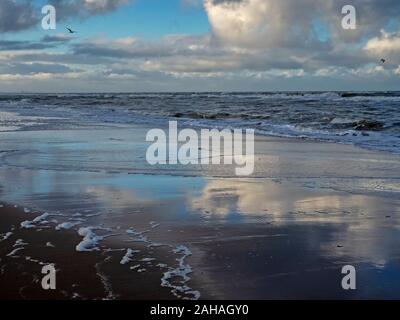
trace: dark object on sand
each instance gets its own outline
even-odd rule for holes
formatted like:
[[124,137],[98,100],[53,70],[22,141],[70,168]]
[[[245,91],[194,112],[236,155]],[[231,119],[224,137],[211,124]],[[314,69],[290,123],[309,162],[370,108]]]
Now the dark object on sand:
[[356,123],[354,129],[358,131],[368,130],[369,131],[377,131],[382,130],[384,125],[381,122],[372,120],[362,120]]

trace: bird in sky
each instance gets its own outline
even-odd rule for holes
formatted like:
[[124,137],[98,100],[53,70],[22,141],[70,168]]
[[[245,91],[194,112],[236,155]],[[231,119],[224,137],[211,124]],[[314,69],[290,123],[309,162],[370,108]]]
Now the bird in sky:
[[77,32],[68,27],[65,28],[70,32],[68,33],[73,34]]
[[383,63],[387,62],[386,61],[386,60],[382,58],[380,61]]

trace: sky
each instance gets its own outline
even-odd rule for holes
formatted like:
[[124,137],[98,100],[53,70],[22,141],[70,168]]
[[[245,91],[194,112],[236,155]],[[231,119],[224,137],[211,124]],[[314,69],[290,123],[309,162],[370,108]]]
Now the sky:
[[[0,92],[149,92],[172,91],[318,91],[400,90],[400,1],[396,0],[133,0],[0,0]],[[42,6],[52,4],[56,10],[56,30],[42,29]],[[342,24],[342,7],[351,4],[356,10],[356,29],[343,29]],[[66,27],[73,29],[77,33],[69,34]]]

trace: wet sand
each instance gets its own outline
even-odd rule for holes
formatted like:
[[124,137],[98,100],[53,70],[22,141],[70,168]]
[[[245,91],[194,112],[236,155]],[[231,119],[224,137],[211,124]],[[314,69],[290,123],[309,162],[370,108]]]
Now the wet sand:
[[[53,228],[35,230],[23,229],[18,226],[28,217],[21,208],[16,208],[12,205],[5,204],[0,210],[0,217],[1,231],[3,235],[12,230],[12,235],[2,241],[0,247],[1,266],[0,275],[1,290],[0,295],[0,300],[36,299],[41,300],[90,299],[100,300],[105,299],[171,299],[170,290],[159,287],[161,272],[155,268],[146,272],[146,277],[132,272],[127,267],[119,264],[121,252],[77,252],[74,247],[82,240],[76,232],[67,230],[57,231]],[[53,263],[57,271],[56,284],[56,290],[43,290],[41,284],[42,276],[42,266]],[[22,239],[26,245],[16,246],[17,239]],[[14,254],[8,255],[18,248],[23,248]],[[29,213],[34,217],[41,215],[38,213]],[[3,227],[11,225],[10,230]],[[150,290],[150,288],[157,288],[157,290]]]
[[[351,146],[280,138],[256,137],[256,168],[253,177],[237,178],[232,175],[232,167],[152,167],[146,164],[144,157],[146,127],[127,128],[3,133],[1,137],[0,200],[10,204],[0,209],[0,240],[0,270],[1,299],[282,299],[396,299],[400,298],[400,252],[398,245],[400,238],[400,164],[398,156],[359,149]],[[54,263],[57,268],[57,291],[45,291],[40,288],[41,263]],[[349,263],[357,269],[357,291],[346,291],[341,288],[341,268]],[[78,234],[80,228],[90,227],[99,238],[87,252],[78,252],[75,246],[82,244],[83,236]],[[6,256],[18,246],[18,238],[26,243],[21,250],[11,256]],[[77,223],[64,230],[56,230],[63,223]],[[38,222],[31,222],[45,212],[50,214]],[[25,221],[34,227],[26,229],[20,225]]]

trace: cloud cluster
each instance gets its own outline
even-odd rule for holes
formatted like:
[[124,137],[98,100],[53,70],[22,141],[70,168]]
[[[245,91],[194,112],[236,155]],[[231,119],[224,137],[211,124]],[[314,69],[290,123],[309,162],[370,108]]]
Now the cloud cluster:
[[282,0],[278,1],[270,0],[204,0],[204,5],[207,12],[212,29],[217,38],[224,42],[238,46],[253,47],[302,47],[315,45],[322,41],[324,36],[328,36],[331,42],[355,42],[365,37],[370,37],[389,25],[399,24],[398,16],[400,15],[400,2],[395,0],[384,0],[380,1],[374,0],[354,0],[350,2],[357,10],[357,29],[353,31],[345,30],[341,27],[342,13],[342,7],[350,3],[343,0]]
[[31,1],[27,0],[16,1],[12,0],[2,0],[0,3],[0,32],[18,31],[30,28],[34,26],[38,21],[38,15]]
[[382,30],[380,35],[376,37],[371,38],[366,44],[364,48],[368,55],[375,57],[385,57],[388,61],[389,64],[398,64],[400,69],[400,32],[388,33]]
[[[86,86],[88,91],[93,89],[144,90],[196,90],[200,88],[207,90],[270,90],[315,89],[319,90],[334,89],[396,89],[400,72],[400,2],[396,0],[353,0],[352,4],[357,8],[357,30],[344,30],[341,26],[341,7],[349,3],[342,0],[183,0],[184,6],[193,6],[199,10],[205,10],[211,29],[210,33],[199,35],[168,35],[156,40],[147,40],[136,37],[114,38],[99,37],[75,40],[64,34],[48,35],[37,41],[0,41],[0,61],[8,61],[7,67],[0,68],[0,79],[10,79],[11,75],[22,77],[26,75],[56,79],[70,77],[77,79],[74,83]],[[105,13],[116,9],[127,2],[126,0],[52,0],[64,19],[73,16],[78,18]],[[17,5],[16,1],[3,0],[0,4],[0,9],[12,5]],[[25,27],[14,23],[14,31]],[[379,61],[383,56],[387,61],[383,66]],[[28,11],[33,9],[29,6],[24,9]],[[27,28],[31,25],[24,20]]]
[[[41,9],[35,1],[29,0],[1,0],[0,5],[0,32],[11,32],[25,30],[39,25],[42,18]],[[104,14],[115,10],[132,0],[50,0],[46,3],[52,5],[57,9],[57,19],[60,21],[73,17],[74,18],[86,18],[95,15]]]
[[95,15],[104,14],[113,11],[126,4],[132,0],[50,0],[48,3],[54,6],[57,10],[57,14],[60,19],[66,19],[70,17],[79,17],[83,18]]

